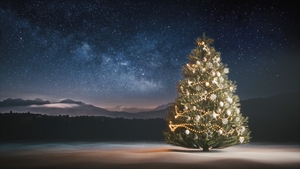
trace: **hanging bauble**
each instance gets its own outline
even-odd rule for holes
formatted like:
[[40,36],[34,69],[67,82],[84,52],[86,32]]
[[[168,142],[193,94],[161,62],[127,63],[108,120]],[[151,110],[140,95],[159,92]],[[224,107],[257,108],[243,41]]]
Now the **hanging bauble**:
[[197,85],[196,88],[197,91],[200,91],[201,90],[201,86],[199,85]]
[[221,108],[222,106],[223,108],[224,104],[221,100],[219,104]]
[[217,97],[216,94],[212,94],[210,97],[210,98],[213,102],[216,98]]
[[229,117],[231,114],[231,110],[229,108],[226,112],[226,113]]
[[193,106],[193,110],[195,111],[196,110],[196,106]]
[[238,108],[235,109],[236,114],[239,114],[240,113],[240,109]]
[[211,73],[212,76],[215,76],[216,74],[213,70]]
[[234,102],[233,101],[231,97],[227,97],[227,101],[230,103]]
[[225,74],[229,73],[229,68],[225,68],[224,71]]
[[221,75],[221,73],[219,72],[217,72],[217,76],[220,77]]
[[201,64],[200,61],[196,61],[196,64],[199,65]]
[[223,132],[221,129],[217,131],[219,132],[218,133],[221,135]]
[[222,123],[225,124],[229,123],[228,122],[228,121],[225,117],[223,120],[222,118]]
[[189,130],[185,130],[185,134],[188,134],[186,135],[190,134],[190,131]]
[[225,86],[221,83],[217,85],[219,86],[218,87],[221,89],[225,88],[223,87]]
[[236,117],[235,121],[237,122],[240,121],[240,117]]
[[206,65],[207,68],[212,68],[213,66],[214,65],[210,62],[209,61]]
[[196,115],[195,120],[198,121],[200,120],[200,116],[198,115]]

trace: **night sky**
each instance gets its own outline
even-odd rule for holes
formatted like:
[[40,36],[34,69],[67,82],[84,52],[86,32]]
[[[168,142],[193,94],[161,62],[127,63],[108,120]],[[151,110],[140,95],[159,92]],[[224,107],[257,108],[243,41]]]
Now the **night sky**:
[[0,100],[11,98],[33,99],[38,98],[54,102],[66,98],[81,101],[105,108],[117,106],[153,107],[171,102],[177,97],[176,84],[182,79],[181,68],[188,61],[187,56],[195,46],[195,40],[205,32],[206,36],[215,39],[213,45],[221,54],[222,62],[228,65],[229,71],[229,80],[236,81],[237,93],[241,100],[258,97],[265,97],[286,92],[299,91],[300,78],[299,57],[300,49],[299,18],[296,14],[298,7],[297,2],[255,1],[240,1],[152,0],[118,0],[78,1],[74,0],[16,1],[0,0],[0,7]]

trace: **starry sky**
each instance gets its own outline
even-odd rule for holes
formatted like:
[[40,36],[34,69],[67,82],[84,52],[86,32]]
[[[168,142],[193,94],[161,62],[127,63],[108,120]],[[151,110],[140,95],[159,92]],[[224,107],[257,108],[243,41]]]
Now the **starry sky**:
[[229,79],[236,82],[237,88],[237,94],[241,100],[258,97],[265,97],[286,92],[299,91],[300,78],[299,57],[300,49],[299,18],[296,14],[297,6],[295,2],[246,0],[242,1],[229,0],[231,1],[162,0],[95,0],[91,1],[61,0],[46,0],[42,1],[32,0],[14,1],[0,0],[0,101],[9,98],[18,98],[29,99],[40,98],[44,100],[55,101],[66,98],[81,101],[105,108],[118,106],[135,107],[153,107],[171,102],[177,97],[176,84],[182,79],[181,68],[188,61],[187,56],[195,46],[195,40],[205,32],[206,36],[215,39],[213,45],[221,54],[222,62],[228,65],[229,71]]

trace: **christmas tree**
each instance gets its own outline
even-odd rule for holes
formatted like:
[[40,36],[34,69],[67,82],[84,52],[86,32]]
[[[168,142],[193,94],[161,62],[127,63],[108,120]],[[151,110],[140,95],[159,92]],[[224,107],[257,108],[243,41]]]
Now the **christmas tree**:
[[182,67],[183,80],[180,81],[177,87],[178,95],[168,112],[167,121],[169,128],[164,134],[167,142],[178,146],[190,148],[199,148],[208,151],[212,148],[223,148],[239,144],[244,144],[250,142],[250,132],[247,125],[248,121],[248,117],[243,117],[240,111],[239,97],[234,94],[237,85],[228,79],[229,68],[221,62],[220,53],[216,51],[211,45],[213,43],[213,39],[207,38],[204,33],[202,38],[197,38],[196,41],[197,46],[188,57],[189,61],[186,65]]

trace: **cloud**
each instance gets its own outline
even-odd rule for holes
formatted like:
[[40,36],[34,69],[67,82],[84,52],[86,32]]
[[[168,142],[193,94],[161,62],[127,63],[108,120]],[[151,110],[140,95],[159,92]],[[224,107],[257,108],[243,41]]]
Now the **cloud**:
[[78,104],[62,103],[51,103],[53,104],[38,105],[32,105],[28,107],[41,108],[72,108],[80,106]]

